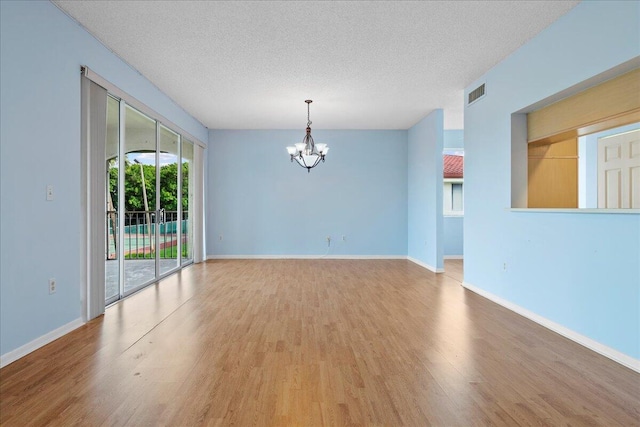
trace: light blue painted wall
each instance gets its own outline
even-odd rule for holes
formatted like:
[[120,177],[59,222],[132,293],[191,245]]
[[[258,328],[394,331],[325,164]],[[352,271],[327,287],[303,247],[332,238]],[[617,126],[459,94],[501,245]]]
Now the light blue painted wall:
[[444,241],[443,246],[443,254],[446,256],[461,256],[464,254],[463,247],[463,241],[464,237],[463,232],[463,226],[464,218],[461,216],[444,216],[443,221],[443,235]]
[[[443,221],[443,254],[446,256],[459,256],[463,255],[463,217],[459,216],[444,216]],[[444,149],[464,149],[464,130],[444,130]]]
[[[305,133],[303,128],[297,130],[209,130],[207,194],[207,255],[406,255],[407,241],[407,131],[351,130],[313,130],[314,141],[327,143],[331,147],[325,162],[309,172],[291,161],[284,147],[301,141]],[[331,248],[327,247],[326,236],[333,238]]]
[[444,149],[452,149],[457,148],[464,149],[464,130],[460,129],[461,130],[444,130],[444,140],[443,145]]
[[640,358],[640,215],[548,213],[522,213],[507,211],[511,198],[511,114],[639,55],[640,2],[583,2],[468,87],[465,93],[486,81],[488,96],[465,109],[465,243],[465,281],[634,358]]
[[[1,252],[0,271],[0,354],[5,354],[81,316],[80,283],[81,242],[80,175],[80,65],[84,64],[205,142],[208,136],[207,130],[138,73],[115,56],[50,2],[4,2],[0,3],[0,124],[1,199],[0,216]],[[46,184],[53,184],[55,191],[55,201],[45,202]],[[48,278],[57,278],[57,292],[50,296],[48,292]]]
[[407,230],[408,238],[407,255],[433,268],[443,269],[443,166],[442,155],[444,142],[443,121],[443,111],[438,108],[408,130],[408,226]]

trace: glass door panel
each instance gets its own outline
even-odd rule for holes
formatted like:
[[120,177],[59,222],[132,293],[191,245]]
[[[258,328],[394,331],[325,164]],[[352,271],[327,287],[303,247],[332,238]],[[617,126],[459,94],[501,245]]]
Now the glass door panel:
[[106,234],[105,273],[105,299],[107,303],[117,300],[120,295],[119,278],[120,274],[118,252],[118,208],[119,170],[118,166],[119,160],[118,156],[120,139],[119,133],[120,127],[120,101],[110,96],[107,99],[106,159],[106,223],[105,230]]
[[182,140],[182,181],[181,185],[182,195],[182,216],[181,226],[182,234],[182,265],[193,262],[193,225],[191,211],[193,205],[193,197],[194,193],[193,188],[194,180],[192,179],[193,173],[194,147],[192,142],[184,138]]
[[136,289],[156,279],[156,202],[156,122],[152,119],[131,107],[126,106],[125,113],[124,149],[125,157],[124,198],[125,202],[123,219],[124,235],[122,245],[124,249],[124,294]]
[[159,256],[159,271],[161,276],[180,266],[180,239],[181,231],[179,225],[179,169],[180,147],[180,135],[161,125],[160,126],[159,155],[159,183],[158,192],[159,196],[158,237],[157,252]]
[[177,133],[129,105],[123,100],[109,94],[107,101],[107,122],[105,168],[106,178],[105,222],[104,230],[106,234],[105,257],[105,302],[109,304],[147,285],[193,261],[193,242],[194,154],[194,144]]

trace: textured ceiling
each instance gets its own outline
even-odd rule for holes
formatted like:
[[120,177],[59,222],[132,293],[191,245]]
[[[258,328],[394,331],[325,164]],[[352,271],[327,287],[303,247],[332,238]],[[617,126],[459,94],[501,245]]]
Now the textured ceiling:
[[247,129],[302,128],[306,122],[306,99],[314,99],[310,112],[314,128],[353,129],[407,129],[435,108],[445,109],[445,129],[463,128],[463,88],[577,4],[571,1],[314,2],[107,1],[54,1],[60,8],[76,20],[104,44],[140,72],[188,112],[210,128]]

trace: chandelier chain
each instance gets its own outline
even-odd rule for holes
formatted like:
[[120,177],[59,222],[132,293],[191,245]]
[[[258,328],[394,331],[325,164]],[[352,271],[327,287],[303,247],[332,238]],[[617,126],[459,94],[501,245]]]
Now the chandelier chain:
[[311,127],[309,126],[313,123],[312,122],[310,119],[310,102],[307,102],[308,112],[308,116],[307,127]]

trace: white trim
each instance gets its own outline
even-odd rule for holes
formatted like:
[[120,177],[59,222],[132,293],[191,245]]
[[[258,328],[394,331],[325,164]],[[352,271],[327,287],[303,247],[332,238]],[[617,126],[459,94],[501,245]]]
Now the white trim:
[[612,360],[637,372],[640,372],[640,359],[636,359],[623,353],[576,332],[513,303],[503,299],[471,284],[463,281],[462,286],[467,289],[530,320],[555,332],[575,342]]
[[456,260],[465,258],[462,256],[464,255],[445,255],[444,254],[443,259],[451,259]]
[[409,256],[407,256],[406,259],[432,272],[437,273],[444,273],[444,268],[437,268]]
[[[451,217],[453,216],[462,217],[464,216],[464,179],[443,179],[443,217]],[[461,185],[462,201],[462,210],[454,210],[453,185]]]
[[54,330],[47,333],[24,345],[6,353],[0,356],[0,369],[36,350],[48,344],[57,339],[78,328],[84,324],[82,318],[78,318]]
[[560,213],[583,214],[640,214],[640,209],[612,209],[590,208],[519,208],[506,208],[507,211],[527,213]]
[[407,259],[407,257],[403,255],[207,255],[207,260],[226,259],[364,259]]

